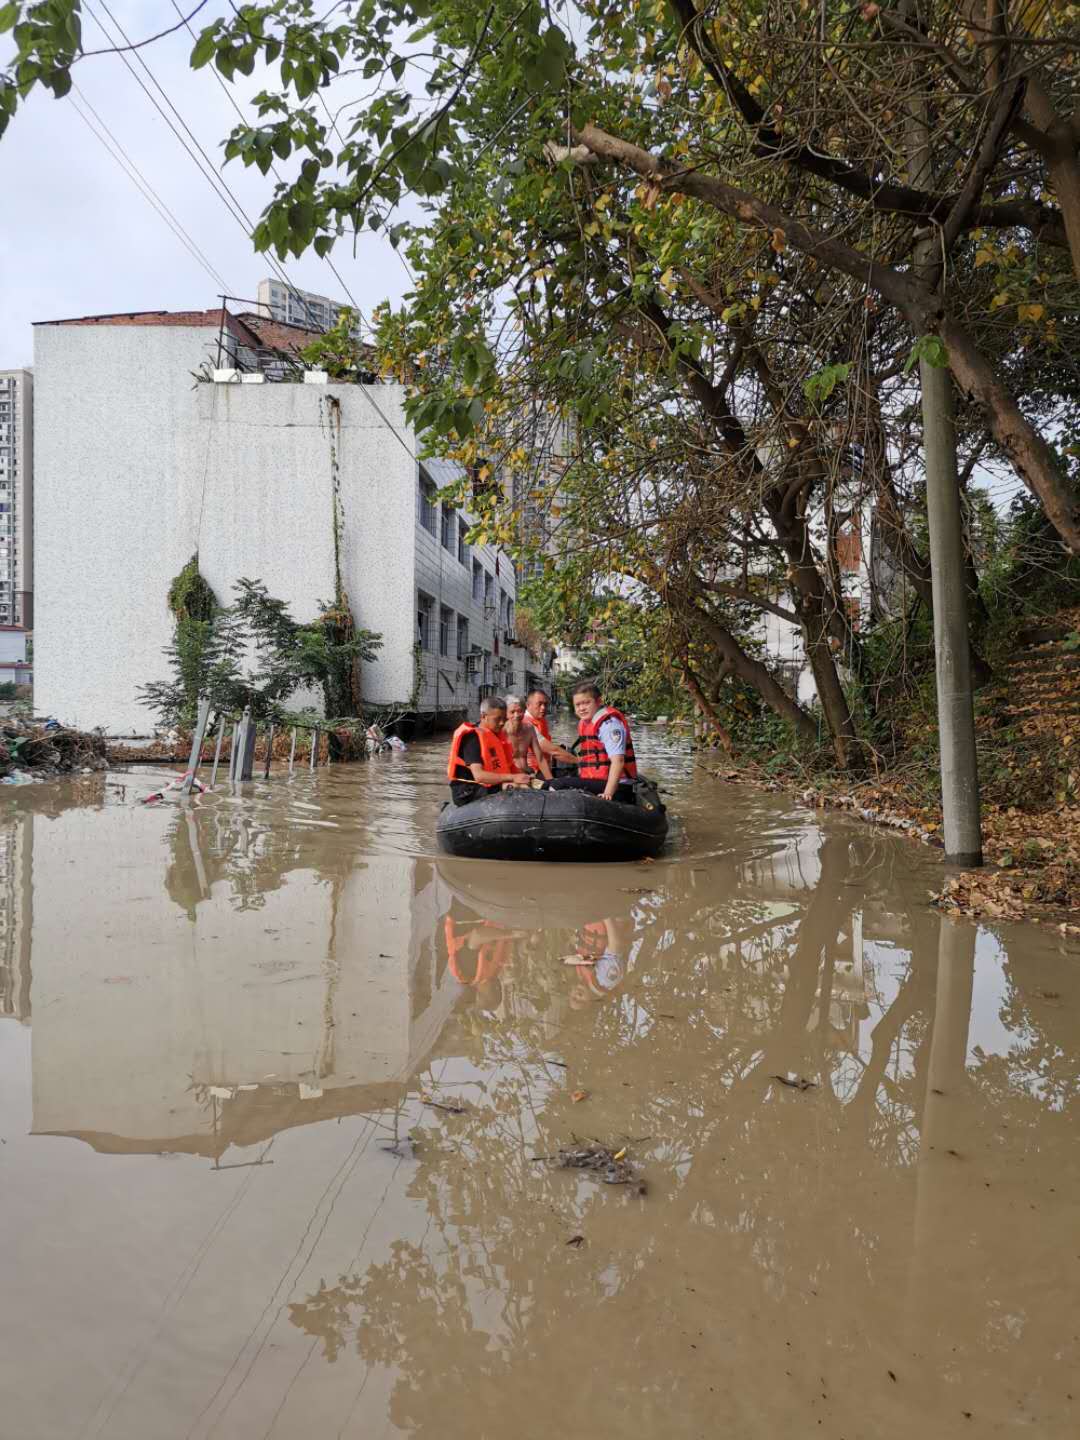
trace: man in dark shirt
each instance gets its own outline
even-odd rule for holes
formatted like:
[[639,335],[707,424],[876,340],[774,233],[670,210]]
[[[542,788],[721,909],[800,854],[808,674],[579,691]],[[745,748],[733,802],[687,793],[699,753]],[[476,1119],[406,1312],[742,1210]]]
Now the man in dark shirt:
[[500,748],[507,753],[507,770],[493,770],[485,767],[480,735],[473,729],[462,735],[458,744],[455,777],[450,780],[451,796],[456,805],[466,804],[482,796],[495,793],[508,785],[530,785],[530,776],[526,773],[508,769],[513,763],[509,745],[502,738],[506,720],[505,702],[497,697],[490,697],[481,702],[479,728],[487,731],[498,740]]

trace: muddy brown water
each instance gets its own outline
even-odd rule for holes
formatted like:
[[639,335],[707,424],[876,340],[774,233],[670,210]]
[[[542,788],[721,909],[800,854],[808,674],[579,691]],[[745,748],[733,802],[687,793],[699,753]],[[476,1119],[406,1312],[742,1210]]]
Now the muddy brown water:
[[[4,1440],[334,1440],[338,1437],[714,1437],[1070,1436],[1080,1433],[1080,952],[1052,931],[943,922],[926,902],[938,871],[931,851],[711,781],[674,742],[656,734],[641,745],[681,821],[668,854],[652,865],[577,867],[446,861],[432,847],[443,747],[223,790],[188,808],[136,804],[161,778],[143,771],[21,790],[0,808],[0,1433]],[[575,1140],[622,1149],[645,1193],[544,1161]]]

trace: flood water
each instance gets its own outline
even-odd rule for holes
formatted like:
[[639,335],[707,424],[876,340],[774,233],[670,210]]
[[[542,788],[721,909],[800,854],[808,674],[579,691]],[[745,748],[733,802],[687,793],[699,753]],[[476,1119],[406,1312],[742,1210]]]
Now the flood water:
[[[714,1437],[1077,1436],[1080,1420],[1080,949],[1051,930],[943,922],[927,901],[939,873],[931,851],[712,781],[674,741],[644,736],[641,749],[682,821],[668,853],[653,865],[564,867],[439,859],[430,838],[443,790],[443,745],[220,791],[187,808],[137,804],[161,779],[149,769],[21,790],[0,809],[0,1436],[5,1440],[260,1440]],[[579,1138],[626,1149],[639,1185],[609,1185],[544,1159]]]

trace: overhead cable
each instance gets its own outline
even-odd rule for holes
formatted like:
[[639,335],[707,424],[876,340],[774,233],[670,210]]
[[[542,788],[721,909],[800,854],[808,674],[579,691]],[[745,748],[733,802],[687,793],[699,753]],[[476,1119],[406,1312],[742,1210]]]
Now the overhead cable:
[[[164,221],[196,261],[219,287],[228,288],[223,278],[170,208],[143,174],[105,121],[76,84],[72,86],[79,99],[70,96],[70,103],[83,122],[115,162]],[[89,111],[97,122],[96,127],[82,107]]]

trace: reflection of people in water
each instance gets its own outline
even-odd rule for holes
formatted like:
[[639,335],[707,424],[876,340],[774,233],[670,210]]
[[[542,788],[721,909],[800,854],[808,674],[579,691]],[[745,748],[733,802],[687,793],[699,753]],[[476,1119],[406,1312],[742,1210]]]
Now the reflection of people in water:
[[584,925],[578,933],[576,949],[583,962],[575,968],[580,981],[574,985],[569,998],[572,1008],[581,1008],[591,1000],[608,998],[621,984],[626,976],[634,933],[633,922],[628,917],[610,918]]
[[479,1008],[489,1011],[497,1010],[502,1000],[501,974],[512,957],[512,942],[524,932],[509,929],[483,919],[458,921],[449,912],[444,918],[444,928],[450,972],[458,983],[474,991]]

